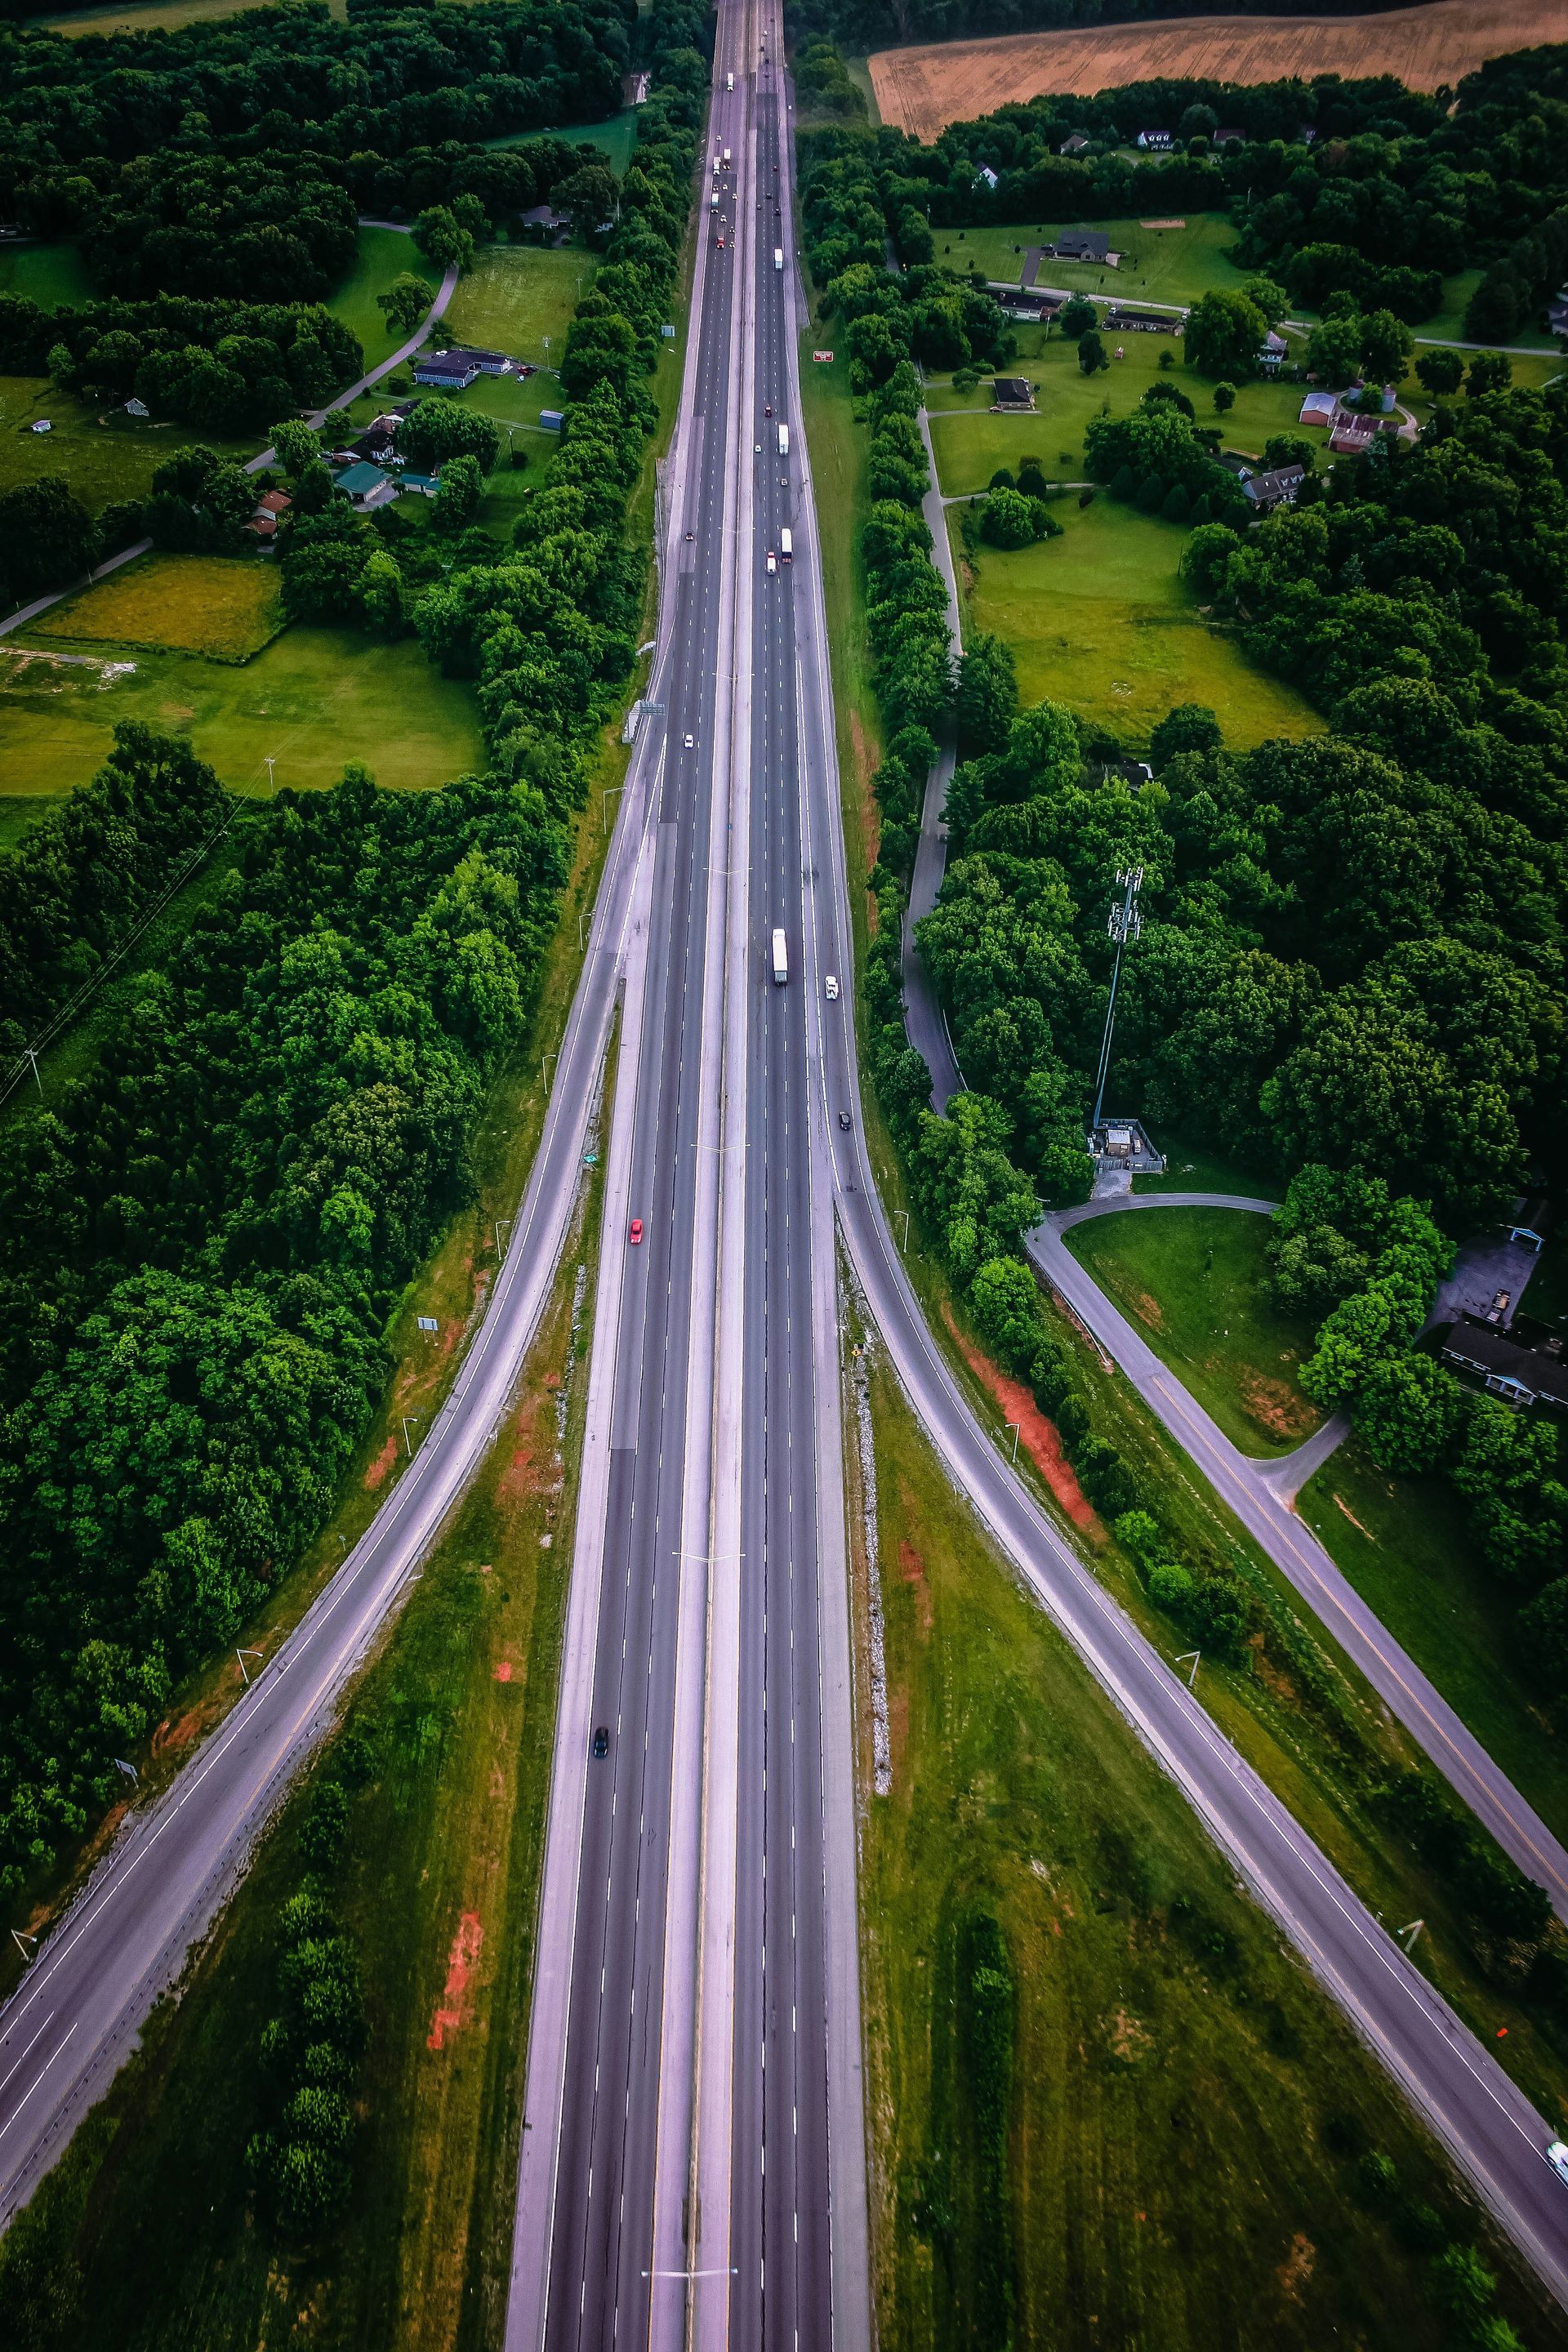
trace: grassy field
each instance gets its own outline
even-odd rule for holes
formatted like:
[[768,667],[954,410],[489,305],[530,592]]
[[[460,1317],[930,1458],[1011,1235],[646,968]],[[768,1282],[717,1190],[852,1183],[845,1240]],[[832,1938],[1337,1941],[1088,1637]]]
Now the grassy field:
[[1312,1346],[1313,1326],[1275,1311],[1265,1295],[1270,1221],[1256,1213],[1215,1209],[1172,1208],[1098,1217],[1071,1230],[1068,1246],[1236,1444],[1249,1455],[1275,1455],[1300,1444],[1323,1418],[1296,1385],[1295,1370]]
[[[1077,346],[1056,333],[1045,338],[1038,328],[1025,328],[1020,338],[1025,353],[1014,370],[1035,384],[1037,407],[1035,413],[996,413],[988,383],[970,394],[954,394],[950,380],[932,382],[926,396],[943,492],[965,493],[984,488],[997,464],[1016,468],[1024,452],[1037,454],[1048,478],[1076,480],[1083,475],[1083,432],[1095,416],[1131,413],[1151,383],[1164,374],[1193,401],[1199,424],[1220,423],[1212,407],[1212,386],[1181,364],[1180,344],[1154,335],[1106,336],[1108,352],[1122,352],[1107,371],[1087,379],[1078,365]],[[1236,406],[1224,420],[1225,446],[1246,453],[1258,454],[1270,434],[1298,428],[1303,394],[1300,387],[1257,380],[1239,388]],[[1175,353],[1174,368],[1161,370],[1161,352]]]
[[1092,93],[1144,81],[1189,78],[1254,83],[1337,73],[1351,79],[1389,73],[1414,89],[1433,89],[1456,83],[1490,55],[1568,38],[1568,0],[1435,0],[1435,5],[1346,18],[1303,14],[1278,23],[1219,14],[1178,25],[1133,25],[1016,35],[882,51],[868,60],[883,120],[928,142],[952,121],[967,121],[1045,92]]
[[398,276],[407,270],[438,285],[440,273],[426,262],[409,235],[384,228],[360,226],[355,266],[330,299],[328,308],[360,340],[368,369],[385,358],[405,337],[389,331],[385,317],[376,307],[375,296],[386,290]]
[[599,121],[510,133],[482,142],[487,148],[505,148],[525,144],[545,136],[572,144],[598,147],[608,158],[610,166],[618,175],[626,172],[636,144],[638,110],[630,107]]
[[352,629],[291,627],[243,667],[226,667],[194,655],[104,647],[105,658],[134,662],[133,673],[107,679],[99,665],[41,658],[22,658],[35,637],[0,656],[0,794],[58,793],[86,780],[108,757],[114,723],[132,718],[184,732],[231,789],[251,793],[268,789],[267,754],[274,755],[276,785],[315,790],[337,781],[346,761],[362,759],[384,785],[423,790],[486,765],[472,687],[439,677],[415,644],[383,644]]
[[[976,2279],[994,2263],[1011,2276],[1010,2344],[1056,2352],[1156,2344],[1165,2352],[1249,2346],[1442,2346],[1453,2341],[1431,2298],[1430,2271],[1357,2196],[1345,2143],[1373,2143],[1395,2161],[1405,2193],[1439,2206],[1457,2235],[1477,2234],[1430,2150],[1372,2060],[1235,1884],[1192,1815],[978,1532],[921,1437],[889,1369],[879,1360],[869,1374],[894,1788],[876,1799],[863,1751],[862,1933],[879,2336],[889,2352],[938,2352],[1001,2340],[976,2328]],[[975,2125],[960,2009],[968,1990],[958,1962],[978,1920],[995,1923],[1012,1981],[1013,2043],[1003,2215],[983,2214],[972,2158]],[[866,1585],[860,1564],[857,1627],[865,1672]]]
[[22,296],[47,310],[79,305],[94,299],[96,291],[77,247],[69,243],[47,243],[0,248],[0,294]]
[[[1187,305],[1215,287],[1240,288],[1250,273],[1238,270],[1225,257],[1237,243],[1238,230],[1223,212],[1188,215],[1178,227],[1152,228],[1133,217],[1085,224],[1110,233],[1111,248],[1123,257],[1116,269],[1047,257],[1037,270],[1038,284],[1102,293],[1132,302]],[[961,268],[975,258],[986,278],[1020,280],[1024,253],[1031,244],[1047,243],[1065,224],[1049,222],[1024,226],[938,231],[938,257]]]
[[1527,1685],[1514,1627],[1519,1598],[1488,1574],[1485,1561],[1468,1538],[1452,1490],[1444,1480],[1395,1477],[1378,1469],[1359,1442],[1352,1439],[1336,1452],[1299,1496],[1298,1508],[1354,1587],[1453,1706],[1492,1757],[1559,1836],[1568,1836],[1568,1750],[1562,1725]]
[[[55,387],[47,377],[0,376],[0,492],[47,474],[63,474],[77,495],[95,512],[110,502],[145,496],[154,470],[182,447],[203,442],[231,457],[247,457],[254,453],[254,442],[226,443],[181,425],[131,419],[119,410],[107,414]],[[34,434],[32,424],[44,417],[51,422],[49,434]]]
[[[492,245],[480,247],[474,270],[459,281],[443,324],[452,339],[501,350],[510,356],[542,365],[546,362],[544,337],[550,337],[550,360],[558,362],[566,331],[581,293],[587,290],[598,268],[597,257],[580,247],[555,249]],[[504,391],[509,379],[480,379],[468,394]],[[541,390],[555,394],[542,404],[560,405],[558,386],[547,385]]]
[[1258,1199],[1279,1199],[1283,1190],[1279,1174],[1246,1169],[1215,1155],[1206,1146],[1192,1143],[1161,1128],[1155,1139],[1168,1163],[1163,1176],[1141,1175],[1133,1177],[1133,1192],[1227,1192]]
[[53,609],[32,628],[36,639],[190,652],[229,664],[243,663],[260,651],[284,626],[279,578],[275,566],[256,558],[225,558],[152,552]]
[[[268,6],[273,0],[151,0],[151,5],[140,5],[140,0],[127,0],[127,5],[93,7],[43,15],[29,21],[72,37],[136,31],[175,29],[194,22],[227,17],[243,13],[246,6]],[[346,0],[330,0],[329,13],[341,18],[345,15]]]
[[258,2041],[270,2007],[278,1905],[300,1880],[297,1796],[141,2057],[120,2080],[68,2160],[55,2195],[78,2206],[81,2339],[140,2352],[249,2352],[254,2346],[395,2344],[409,2352],[494,2341],[509,2267],[537,1898],[584,1399],[598,1179],[585,1194],[552,1302],[494,1448],[449,1529],[437,1546],[389,1642],[348,1705],[347,1726],[368,1748],[372,1775],[350,1810],[349,1858],[336,1896],[363,1960],[371,2036],[358,2089],[353,2196],[343,2216],[312,2249],[283,2244],[252,2209],[242,2158],[262,2105]]
[[1012,553],[989,549],[966,556],[957,532],[957,509],[949,509],[967,635],[973,629],[992,631],[1013,646],[1021,700],[1026,705],[1049,698],[1111,728],[1129,744],[1141,745],[1172,706],[1191,700],[1215,709],[1232,747],[1244,750],[1276,737],[1295,738],[1321,730],[1323,721],[1290,687],[1254,665],[1229,635],[1202,619],[1177,573],[1185,531],[1101,496],[1086,511],[1062,502],[1063,536]]

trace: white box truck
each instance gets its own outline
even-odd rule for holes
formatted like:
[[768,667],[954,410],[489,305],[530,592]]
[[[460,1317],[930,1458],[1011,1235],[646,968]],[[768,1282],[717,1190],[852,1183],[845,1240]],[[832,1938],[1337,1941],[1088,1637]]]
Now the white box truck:
[[787,458],[789,452],[789,429],[786,424],[781,423],[778,426],[778,453],[781,457]]
[[772,935],[773,978],[776,985],[784,985],[788,979],[787,946],[784,929],[775,928]]
[[776,272],[782,272],[784,266],[784,258],[783,248],[774,247],[773,251],[773,266]]
[[732,72],[728,72],[726,76],[726,90],[732,92],[734,88],[734,77]]
[[723,166],[727,170],[731,167],[731,151],[727,145],[723,150]]
[[779,551],[782,562],[787,565],[791,563],[793,559],[793,550],[792,532],[788,527],[781,528]]
[[717,210],[720,201],[720,192],[716,187],[712,192],[710,197],[710,210]]

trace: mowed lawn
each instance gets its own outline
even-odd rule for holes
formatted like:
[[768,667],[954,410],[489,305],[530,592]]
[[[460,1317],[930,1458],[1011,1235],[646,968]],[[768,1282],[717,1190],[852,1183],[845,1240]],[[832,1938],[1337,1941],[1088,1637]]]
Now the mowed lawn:
[[0,656],[0,793],[27,797],[65,793],[89,778],[108,756],[116,721],[136,719],[186,734],[230,789],[254,793],[268,790],[268,754],[273,755],[275,786],[320,789],[337,782],[347,761],[363,761],[384,786],[426,790],[487,765],[472,688],[439,676],[415,643],[382,644],[353,629],[291,627],[243,667],[229,667],[186,653],[102,647],[103,658],[132,662],[133,672],[109,681],[96,660],[23,659],[24,647]]
[[15,295],[34,300],[47,310],[92,301],[98,293],[74,243],[46,243],[0,248],[0,295]]
[[[1222,425],[1225,447],[1257,456],[1271,434],[1298,430],[1304,388],[1260,380],[1239,387],[1236,406],[1222,421],[1213,408],[1213,384],[1182,364],[1180,341],[1159,335],[1128,333],[1103,338],[1111,360],[1109,369],[1086,378],[1079,365],[1077,345],[1055,333],[1010,370],[1035,384],[1035,413],[996,413],[988,381],[970,394],[954,394],[950,378],[929,385],[926,397],[942,491],[966,493],[984,489],[996,465],[1016,468],[1024,454],[1034,454],[1049,478],[1072,480],[1084,478],[1083,436],[1089,422],[1103,414],[1121,415],[1133,411],[1151,383],[1163,379],[1173,383],[1192,402],[1198,425]],[[1161,369],[1161,353],[1174,354],[1173,367]]]
[[489,149],[512,148],[545,137],[572,144],[599,149],[607,158],[611,169],[620,175],[626,172],[636,144],[638,110],[627,108],[601,121],[514,132],[482,142]]
[[155,552],[141,559],[54,609],[35,625],[33,635],[41,640],[97,645],[106,643],[200,654],[218,662],[239,663],[260,651],[284,626],[279,574],[274,563],[256,558],[226,558]]
[[1266,1294],[1270,1220],[1256,1213],[1173,1206],[1109,1214],[1072,1228],[1068,1248],[1241,1450],[1251,1455],[1279,1455],[1304,1441],[1323,1417],[1297,1385],[1296,1371],[1313,1344],[1312,1323],[1278,1312]]
[[361,226],[355,266],[329,299],[327,307],[360,340],[368,370],[384,360],[407,337],[389,331],[384,314],[376,307],[376,299],[404,271],[417,275],[437,286],[442,273],[426,261],[411,236],[392,229]]
[[1424,1670],[1558,1837],[1568,1837],[1568,1727],[1525,1679],[1526,1660],[1517,1633],[1518,1606],[1524,1597],[1489,1574],[1484,1551],[1470,1539],[1455,1492],[1442,1478],[1396,1477],[1379,1469],[1353,1438],[1339,1448],[1298,1498],[1298,1509],[1368,1605]]
[[1123,257],[1117,268],[1047,257],[1041,262],[1035,283],[1106,295],[1127,300],[1186,306],[1216,287],[1241,288],[1252,273],[1239,270],[1226,257],[1240,233],[1223,212],[1165,215],[1181,226],[1154,229],[1133,218],[1068,224],[1057,222],[937,230],[937,259],[962,268],[973,257],[988,279],[1018,281],[1028,247],[1052,242],[1063,230],[1083,226],[1106,232],[1112,250]]
[[[535,365],[557,364],[568,326],[581,293],[586,293],[598,269],[598,257],[583,247],[548,248],[490,244],[479,248],[473,271],[459,281],[443,324],[451,340],[495,349]],[[484,379],[469,388],[470,394],[494,392],[505,380]]]
[[1013,648],[1023,704],[1050,698],[1111,728],[1128,743],[1142,744],[1171,708],[1192,700],[1214,709],[1233,748],[1247,749],[1276,737],[1296,738],[1322,730],[1323,720],[1292,688],[1251,662],[1232,635],[1205,621],[1178,574],[1186,531],[1100,495],[1087,510],[1064,499],[1052,509],[1064,523],[1063,536],[1011,553],[984,547],[967,556],[957,533],[957,509],[949,509],[964,613],[964,629],[994,632]]

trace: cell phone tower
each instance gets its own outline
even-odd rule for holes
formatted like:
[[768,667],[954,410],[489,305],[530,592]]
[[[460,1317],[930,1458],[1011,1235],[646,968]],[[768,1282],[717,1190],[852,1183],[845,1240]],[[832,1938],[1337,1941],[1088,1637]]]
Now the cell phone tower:
[[1108,919],[1108,935],[1115,943],[1116,950],[1097,1077],[1097,1089],[1090,1132],[1099,1130],[1102,1121],[1104,1095],[1108,1074],[1120,975],[1124,948],[1141,935],[1142,920],[1137,902],[1144,872],[1142,866],[1117,870],[1116,880],[1123,894],[1120,901],[1112,903]]

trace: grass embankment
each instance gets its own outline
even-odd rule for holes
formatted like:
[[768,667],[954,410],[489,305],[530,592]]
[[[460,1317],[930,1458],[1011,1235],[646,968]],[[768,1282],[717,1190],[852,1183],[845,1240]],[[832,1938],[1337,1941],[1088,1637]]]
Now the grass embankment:
[[1218,1209],[1173,1207],[1108,1214],[1071,1229],[1067,1245],[1239,1449],[1254,1456],[1278,1455],[1300,1444],[1320,1424],[1323,1414],[1301,1392],[1295,1375],[1314,1343],[1310,1319],[1286,1316],[1273,1307],[1266,1291],[1270,1220],[1256,1213]]
[[[984,2331],[987,2284],[1012,2289],[1007,2341],[1059,2351],[1104,2345],[1320,2347],[1331,2341],[1436,2347],[1451,2341],[1432,2297],[1429,2270],[1358,2197],[1347,2147],[1363,2139],[1389,2153],[1410,2196],[1437,2206],[1453,2233],[1469,2240],[1479,2229],[1371,2057],[1248,1902],[1189,1811],[975,1528],[928,1449],[885,1362],[870,1370],[893,1785],[889,1798],[865,1797],[860,1887],[879,2339],[892,2352],[1004,2341]],[[989,2179],[983,2151],[987,2059],[1006,2090],[1000,2179]],[[976,1953],[1012,2032],[989,2036],[974,1988]],[[1538,2319],[1521,2293],[1514,2312],[1535,2344],[1562,2340],[1559,2320]],[[858,1578],[858,1657],[866,1667],[866,1585]]]
[[[140,31],[176,29],[195,22],[235,16],[250,7],[273,5],[273,0],[150,0],[150,5],[139,5],[139,0],[128,0],[128,4],[53,13],[31,19],[33,23],[69,37]],[[329,0],[329,14],[341,19],[346,15],[346,0]]]
[[[1158,1500],[1177,1550],[1223,1566],[1244,1580],[1261,1612],[1261,1628],[1240,1670],[1204,1662],[1197,1692],[1219,1727],[1366,1902],[1386,1919],[1426,1921],[1416,1958],[1460,2015],[1545,2112],[1568,2111],[1568,2031],[1531,2011],[1485,1976],[1448,1893],[1391,1834],[1372,1797],[1387,1776],[1421,1761],[1413,1746],[1169,1437],[1074,1321],[1047,1306],[1048,1325],[1072,1350],[1095,1433],[1113,1443]],[[866,510],[865,434],[853,425],[844,376],[805,361],[804,401],[825,551],[829,642],[834,666],[847,866],[859,971],[868,919],[865,878],[878,836],[869,784],[878,738],[867,680],[855,539]],[[979,1356],[915,1206],[874,1095],[862,1090],[863,1128],[880,1194],[890,1213],[910,1213],[906,1264],[930,1327],[984,1428],[1011,1454],[1010,1412],[965,1355]],[[1131,1563],[1112,1542],[1080,1544],[1087,1560],[1166,1658],[1189,1646],[1171,1622],[1152,1611]],[[1066,1531],[1073,1521],[1023,1454],[1019,1469]],[[1188,1186],[1194,1153],[1173,1154],[1173,1171]]]
[[51,610],[32,630],[36,638],[78,644],[112,644],[153,650],[184,651],[229,665],[247,662],[279,634],[284,625],[280,581],[276,568],[251,559],[152,553]]
[[247,2352],[258,2344],[464,2346],[495,2342],[509,2268],[539,1882],[584,1405],[601,1172],[585,1191],[552,1304],[494,1449],[345,1715],[369,1750],[372,1778],[351,1801],[348,1864],[338,1904],[363,1957],[371,2037],[357,2092],[353,2191],[345,2213],[315,2247],[288,2246],[252,2210],[243,2152],[265,2109],[258,2039],[272,2008],[278,1910],[300,1878],[295,1831],[306,1797],[298,1793],[187,1979],[68,2155],[47,2198],[78,2216],[69,2248],[83,2270],[79,2338],[127,2352]]
[[1559,1713],[1532,1691],[1516,1628],[1520,1595],[1499,1584],[1465,1528],[1462,1507],[1446,1480],[1394,1476],[1379,1469],[1353,1438],[1337,1451],[1298,1497],[1298,1509],[1363,1598],[1436,1685],[1502,1769],[1558,1835],[1568,1839],[1568,1759]]

